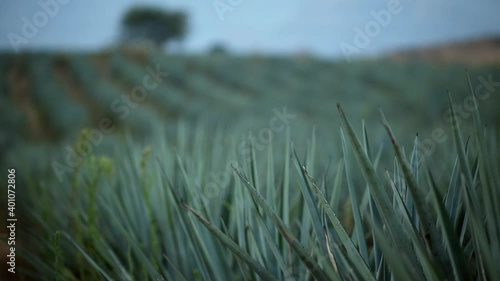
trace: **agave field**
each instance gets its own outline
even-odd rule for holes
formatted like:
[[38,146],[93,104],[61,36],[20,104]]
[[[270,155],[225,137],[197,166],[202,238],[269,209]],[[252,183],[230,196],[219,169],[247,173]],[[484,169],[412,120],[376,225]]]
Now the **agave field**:
[[470,68],[460,65],[380,60],[347,63],[300,57],[209,55],[178,55],[122,50],[92,54],[68,53],[0,54],[0,144],[2,169],[16,168],[16,211],[19,217],[16,276],[20,280],[381,280],[496,280],[500,274],[500,198],[499,141],[500,67],[495,65]]

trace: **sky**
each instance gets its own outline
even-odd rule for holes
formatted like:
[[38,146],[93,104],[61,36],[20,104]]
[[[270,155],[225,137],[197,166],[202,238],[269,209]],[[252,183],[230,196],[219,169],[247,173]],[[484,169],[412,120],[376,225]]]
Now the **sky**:
[[136,5],[150,5],[168,9],[183,10],[189,14],[189,31],[185,40],[180,45],[180,49],[186,52],[204,52],[217,43],[223,44],[231,51],[237,53],[272,53],[283,54],[308,53],[324,57],[336,57],[369,56],[403,48],[426,46],[454,41],[458,41],[490,35],[500,35],[500,0],[494,0],[372,0],[368,1],[352,0],[276,0],[272,1],[256,0],[191,0],[151,1],[125,0],[43,0],[36,1],[20,0],[16,1],[1,1],[0,6],[0,49],[19,51],[30,49],[99,50],[116,43],[119,36],[121,18],[128,9]]

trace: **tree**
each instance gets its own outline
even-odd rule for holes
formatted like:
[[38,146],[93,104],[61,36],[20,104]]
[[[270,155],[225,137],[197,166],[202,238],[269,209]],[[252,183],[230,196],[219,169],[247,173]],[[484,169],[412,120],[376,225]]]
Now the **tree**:
[[167,11],[152,7],[148,7],[135,7],[129,10],[122,19],[123,35],[122,33],[124,42],[139,41],[148,41],[158,46],[161,46],[170,41],[183,39],[186,33],[187,26],[185,13],[178,11]]
[[212,55],[220,56],[221,55],[227,55],[228,53],[228,51],[226,47],[221,43],[215,43],[209,50],[209,54]]

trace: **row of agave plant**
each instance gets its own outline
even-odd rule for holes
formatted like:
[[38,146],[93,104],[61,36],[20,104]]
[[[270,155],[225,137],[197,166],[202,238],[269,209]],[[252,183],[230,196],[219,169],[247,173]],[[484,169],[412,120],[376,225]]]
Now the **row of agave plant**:
[[[432,159],[445,167],[438,180],[432,168],[419,153],[417,137],[409,160],[381,111],[383,124],[392,143],[395,159],[393,172],[379,170],[382,148],[373,154],[364,122],[360,139],[339,104],[338,109],[342,123],[339,148],[343,156],[336,162],[336,172],[315,171],[315,140],[313,136],[303,160],[295,150],[288,133],[281,150],[268,145],[263,157],[258,157],[254,148],[245,159],[238,158],[235,142],[225,142],[220,132],[209,138],[206,131],[199,129],[190,137],[181,129],[174,148],[161,138],[152,139],[152,145],[138,151],[133,145],[116,149],[114,158],[90,154],[61,182],[47,180],[32,184],[32,218],[38,227],[36,232],[27,233],[27,239],[38,241],[23,255],[30,265],[22,272],[27,276],[58,280],[466,280],[496,280],[500,274],[500,181],[495,137],[487,134],[481,123],[476,100],[471,85],[471,98],[476,105],[473,114],[474,131],[465,142],[458,127],[457,117],[449,94],[454,146],[453,153],[442,159]],[[223,167],[228,163],[232,174],[215,194],[205,189],[211,167]],[[355,158],[358,165],[349,162]],[[233,163],[227,159],[240,159]]]

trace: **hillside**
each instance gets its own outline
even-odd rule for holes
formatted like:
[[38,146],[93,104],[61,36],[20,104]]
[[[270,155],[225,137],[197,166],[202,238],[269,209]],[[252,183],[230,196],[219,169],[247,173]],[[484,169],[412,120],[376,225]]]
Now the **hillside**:
[[[0,56],[1,125],[0,130],[0,149],[4,158],[20,160],[18,153],[27,153],[24,148],[43,144],[54,145],[54,149],[63,152],[63,147],[72,144],[83,127],[102,132],[103,139],[98,148],[105,153],[125,133],[144,140],[160,129],[174,136],[180,124],[185,124],[189,128],[199,125],[211,128],[223,128],[237,138],[258,133],[260,129],[267,128],[277,112],[285,112],[294,117],[290,124],[292,136],[301,145],[307,141],[303,136],[309,134],[314,128],[319,139],[330,145],[327,140],[335,136],[340,119],[336,111],[336,103],[340,102],[350,116],[354,116],[357,124],[361,124],[362,119],[372,128],[381,128],[379,106],[391,120],[396,133],[412,129],[411,133],[399,136],[409,146],[417,132],[424,139],[432,139],[433,129],[448,130],[450,125],[446,89],[454,95],[456,105],[462,107],[464,122],[470,119],[467,102],[468,87],[465,69],[455,63],[438,65],[422,61],[401,61],[387,60],[347,62],[322,61],[310,58],[268,57],[240,57],[228,55],[195,55],[183,56],[123,50],[111,53],[29,53],[18,55],[4,54]],[[474,87],[487,88],[479,101],[485,125],[497,127],[500,114],[494,105],[500,103],[494,80],[500,76],[500,68],[491,65],[468,68]],[[372,137],[379,143],[389,143],[382,130],[373,130]],[[493,85],[485,85],[488,81],[493,81]]]
[[417,60],[423,60],[436,63],[458,63],[475,66],[486,65],[500,65],[500,37],[488,37],[479,39],[445,44],[434,46],[396,51],[390,54],[386,57],[400,61]]
[[[443,163],[455,161],[446,88],[452,93],[461,129],[472,123],[468,81],[463,65],[446,61],[438,64],[407,55],[399,59],[347,62],[323,61],[312,58],[216,55],[173,55],[124,49],[112,52],[90,53],[48,53],[0,54],[0,165],[5,172],[7,167],[16,167],[20,175],[17,183],[21,191],[16,211],[37,224],[25,223],[19,233],[20,246],[30,245],[29,251],[38,254],[31,277],[36,278],[40,272],[52,277],[52,261],[69,264],[65,276],[73,276],[71,280],[97,280],[99,274],[81,266],[88,263],[66,244],[60,261],[54,257],[50,243],[33,243],[31,239],[52,240],[56,229],[70,231],[76,242],[92,252],[102,250],[98,244],[90,244],[84,235],[110,235],[108,248],[102,248],[105,256],[115,251],[133,270],[143,270],[144,257],[132,261],[127,257],[132,253],[121,230],[109,222],[132,226],[142,240],[149,226],[152,236],[151,249],[158,255],[154,233],[161,231],[165,250],[170,257],[188,257],[185,245],[169,238],[176,236],[184,242],[185,234],[172,218],[167,224],[163,219],[178,212],[174,199],[163,193],[166,186],[184,187],[190,203],[213,182],[214,173],[220,176],[225,166],[229,185],[231,159],[236,159],[254,182],[267,187],[268,199],[274,193],[285,196],[281,203],[287,211],[290,198],[290,216],[295,219],[305,210],[296,179],[287,171],[292,169],[290,142],[304,160],[310,173],[323,178],[323,185],[335,182],[337,208],[349,206],[340,199],[347,190],[337,176],[353,166],[339,142],[341,120],[336,105],[340,102],[358,133],[364,123],[370,143],[371,156],[380,155],[380,169],[394,166],[394,152],[380,121],[379,107],[384,111],[406,153],[438,159],[427,164],[437,176],[452,166]],[[499,128],[500,111],[497,80],[500,75],[500,65],[475,64],[468,69],[473,87],[477,92],[482,121],[489,128]],[[207,201],[208,210],[216,210],[217,218],[226,216],[224,197]],[[352,183],[366,191],[366,185],[359,167],[352,170]],[[188,274],[197,275],[191,262],[177,261]],[[332,158],[341,160],[331,170],[338,169],[336,176],[328,172]],[[290,188],[290,197],[279,190],[282,185]],[[128,214],[118,219],[112,208]],[[241,231],[246,220],[234,219]],[[421,144],[410,150],[417,134]],[[255,202],[249,201],[236,207],[251,207]],[[6,246],[0,243],[0,253],[5,257]],[[0,233],[2,239],[8,237],[4,228]],[[73,159],[84,154],[83,162]],[[162,219],[147,226],[149,220]],[[294,220],[292,227],[303,225]],[[233,192],[230,196],[241,196],[240,192]],[[248,218],[259,218],[248,212]]]
[[[400,121],[396,128],[411,124],[417,128],[442,117],[446,109],[446,88],[450,89],[459,99],[467,93],[465,69],[451,65],[436,66],[425,62],[363,61],[348,63],[273,57],[193,56],[172,56],[154,53],[128,52],[124,51],[111,54],[25,54],[14,56],[2,54],[0,60],[3,119],[8,120],[2,130],[12,138],[16,136],[33,140],[56,140],[73,135],[84,127],[98,127],[100,119],[108,118],[120,128],[124,125],[138,134],[147,134],[152,120],[162,120],[169,124],[179,119],[195,121],[201,119],[214,125],[224,119],[227,123],[251,116],[271,116],[273,108],[287,107],[301,116],[300,122],[308,126],[313,124],[325,129],[338,118],[333,111],[336,102],[341,102],[353,116],[363,116],[370,122],[378,120],[377,106],[381,106]],[[154,87],[144,92],[144,99],[136,104],[127,104],[126,100],[156,67],[162,77],[150,82]],[[499,69],[494,67],[478,67],[470,69],[473,84],[481,83],[479,77],[497,76]],[[486,118],[493,118],[495,114],[485,109]]]

